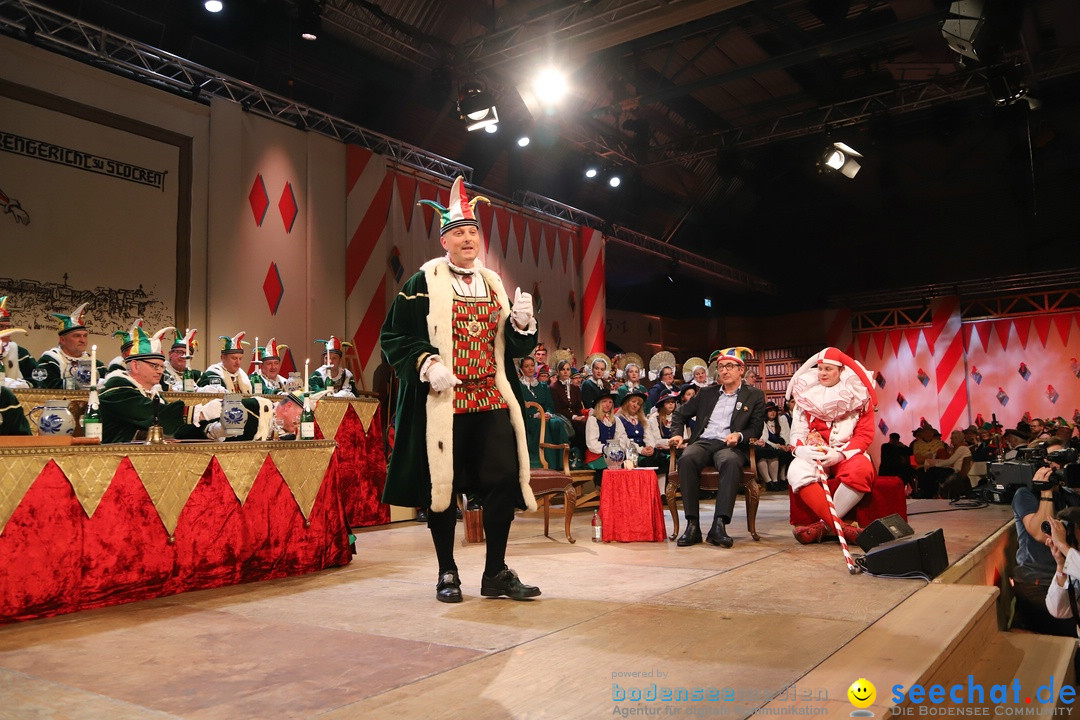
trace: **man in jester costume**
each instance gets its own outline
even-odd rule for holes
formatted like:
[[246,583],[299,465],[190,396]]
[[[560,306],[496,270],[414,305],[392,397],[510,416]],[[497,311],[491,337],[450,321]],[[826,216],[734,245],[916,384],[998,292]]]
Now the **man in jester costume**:
[[540,588],[523,584],[505,562],[505,550],[515,508],[535,510],[536,502],[529,484],[529,460],[520,386],[512,359],[525,356],[537,345],[537,328],[531,295],[517,290],[511,303],[499,275],[483,266],[478,257],[484,242],[473,207],[482,197],[469,200],[460,176],[452,186],[448,208],[429,200],[420,200],[440,212],[442,245],[447,255],[429,261],[404,283],[386,317],[380,336],[382,352],[400,380],[395,441],[382,501],[399,506],[429,508],[428,521],[439,565],[436,599],[442,602],[462,602],[461,582],[454,558],[455,495],[469,491],[482,501],[487,554],[480,595],[522,600],[540,595]]
[[[794,536],[803,544],[820,542],[823,537],[835,535],[833,519],[823,482],[834,477],[841,481],[833,497],[837,518],[843,518],[872,488],[876,473],[868,452],[875,433],[874,416],[877,400],[870,374],[860,363],[834,347],[828,347],[806,361],[790,381],[786,396],[795,400],[790,439],[794,455],[786,476],[790,487],[821,520],[810,525],[794,527]],[[855,541],[860,531],[856,525],[841,522],[845,538],[850,543]]]

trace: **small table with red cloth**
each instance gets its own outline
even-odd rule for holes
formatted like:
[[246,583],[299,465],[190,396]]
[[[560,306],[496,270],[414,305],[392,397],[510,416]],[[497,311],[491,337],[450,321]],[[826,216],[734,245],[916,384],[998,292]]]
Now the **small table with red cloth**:
[[608,470],[603,471],[599,512],[602,525],[602,539],[606,542],[665,541],[666,530],[655,469],[638,469]]
[[[897,513],[906,521],[907,517],[905,486],[901,478],[893,476],[878,476],[874,481],[872,492],[866,494],[844,520],[857,522],[864,529],[875,520]],[[820,520],[802,500],[798,495],[789,489],[789,503],[790,523],[795,526],[808,525]],[[829,481],[830,492],[835,493],[840,481],[832,477]]]
[[0,447],[0,624],[208,588],[301,574],[350,563],[352,556],[333,444],[325,441],[249,443],[245,442],[73,447]]

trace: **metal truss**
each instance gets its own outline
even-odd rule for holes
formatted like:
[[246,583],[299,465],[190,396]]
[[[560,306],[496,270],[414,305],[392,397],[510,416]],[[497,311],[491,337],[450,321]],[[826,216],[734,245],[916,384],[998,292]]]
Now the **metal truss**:
[[622,226],[612,225],[596,216],[572,207],[527,191],[515,193],[514,201],[526,208],[571,223],[601,230],[608,242],[617,242],[671,260],[678,261],[684,268],[710,277],[727,285],[749,290],[775,294],[776,288],[772,283],[756,276],[682,249]]
[[847,307],[853,310],[852,322],[854,331],[864,331],[926,325],[931,322],[930,303],[933,299],[953,295],[959,296],[961,317],[965,321],[983,319],[1041,314],[1080,310],[1080,270],[1063,270],[986,279],[971,280],[948,284],[925,285],[901,290],[832,297],[829,301],[830,307]]
[[259,88],[206,67],[47,8],[31,0],[0,0],[0,32],[29,41],[36,45],[144,83],[198,100],[214,96],[228,99],[240,104],[244,110],[305,130],[319,133],[343,142],[358,145],[385,156],[394,162],[448,178],[463,175],[467,181],[471,180],[472,168],[364,128],[348,121]]

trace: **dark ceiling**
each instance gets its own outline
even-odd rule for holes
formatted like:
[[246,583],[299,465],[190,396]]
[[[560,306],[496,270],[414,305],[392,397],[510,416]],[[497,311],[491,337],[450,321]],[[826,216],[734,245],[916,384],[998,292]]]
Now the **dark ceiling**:
[[[305,43],[296,34],[297,3],[290,0],[226,0],[225,12],[210,16],[197,0],[52,0],[38,4],[101,26],[469,166],[474,184],[510,199],[523,190],[558,201],[658,241],[735,268],[772,283],[772,292],[739,288],[708,273],[616,241],[608,245],[608,305],[615,308],[675,315],[700,314],[700,295],[713,296],[717,312],[799,310],[823,305],[830,296],[1079,266],[1076,244],[1080,179],[1080,4],[1073,0],[985,0],[988,39],[983,61],[961,65],[939,30],[949,4],[938,0],[708,0],[456,0],[324,0],[319,41]],[[555,60],[570,72],[572,93],[557,115],[532,117],[516,90],[538,66]],[[496,95],[502,122],[498,133],[466,132],[454,105],[462,83],[478,80]],[[822,172],[815,163],[828,140],[845,142],[866,156],[856,179]],[[997,106],[986,81],[1006,73],[1014,90],[1022,81],[1037,101]],[[582,176],[586,163],[598,160],[623,172],[627,182],[616,191]],[[0,0],[5,17],[17,12],[17,0]],[[513,141],[526,130],[534,141],[523,150]]]

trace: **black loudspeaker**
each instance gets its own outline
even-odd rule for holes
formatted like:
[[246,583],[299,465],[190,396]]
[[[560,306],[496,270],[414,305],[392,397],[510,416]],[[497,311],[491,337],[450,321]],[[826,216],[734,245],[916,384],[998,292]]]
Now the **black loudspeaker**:
[[929,578],[934,578],[947,568],[949,564],[942,530],[938,529],[919,537],[905,538],[885,543],[870,550],[862,559],[861,564],[865,572],[875,575],[902,576],[923,575]]
[[899,514],[893,514],[876,520],[864,529],[857,538],[858,545],[866,552],[883,543],[913,535],[914,531]]

